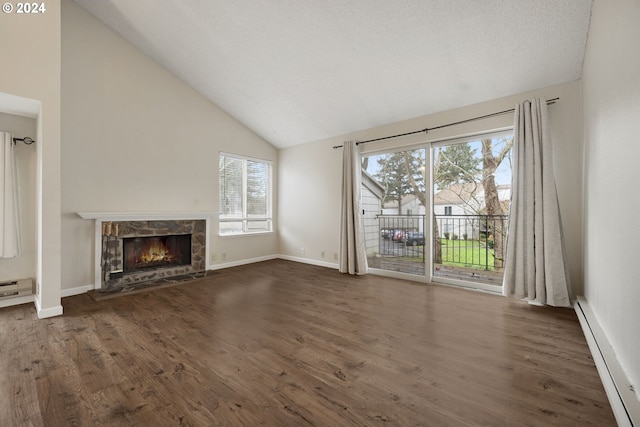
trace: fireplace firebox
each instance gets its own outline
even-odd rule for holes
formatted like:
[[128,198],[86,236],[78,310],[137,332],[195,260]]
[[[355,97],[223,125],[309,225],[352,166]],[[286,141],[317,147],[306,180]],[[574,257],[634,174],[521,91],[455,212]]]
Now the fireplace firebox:
[[171,267],[191,264],[191,260],[192,234],[181,234],[179,235],[147,236],[141,237],[124,238],[122,243],[123,257],[123,269],[124,273],[150,269],[154,269],[166,267]]

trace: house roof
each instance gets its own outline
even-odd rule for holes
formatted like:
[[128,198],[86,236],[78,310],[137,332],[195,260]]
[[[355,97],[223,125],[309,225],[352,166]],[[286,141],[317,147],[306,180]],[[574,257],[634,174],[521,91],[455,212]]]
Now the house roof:
[[[454,205],[467,204],[475,198],[483,197],[484,191],[483,183],[465,183],[463,184],[455,184],[441,190],[434,194],[434,205]],[[498,191],[499,197],[505,193],[504,190],[511,190],[511,184],[502,184],[496,186]],[[500,201],[502,202],[507,201],[503,196]]]
[[[465,183],[463,184],[455,184],[441,190],[434,194],[434,205],[468,205],[474,198],[479,199],[483,197],[484,189],[482,183]],[[510,184],[502,184],[496,186],[500,199],[501,206],[505,212],[508,210],[510,202],[509,198],[511,186]],[[402,195],[402,207],[417,200],[416,196],[412,194]],[[396,208],[398,204],[397,200],[392,200],[384,203],[383,208]],[[503,196],[507,194],[507,199]]]
[[[401,199],[401,205],[404,206],[413,202],[417,202],[420,203],[415,195],[411,194],[406,194],[408,195],[403,195]],[[383,204],[383,208],[397,208],[398,206],[398,201],[396,200],[390,200]]]
[[463,184],[455,184],[439,191],[434,194],[434,205],[451,204],[463,204],[468,202],[473,196],[483,192],[482,184],[478,183],[467,183]]
[[278,148],[310,142],[579,79],[585,51],[592,0],[537,0],[533,1],[473,0],[337,0],[315,1],[283,0],[161,0],[73,0],[172,73]]

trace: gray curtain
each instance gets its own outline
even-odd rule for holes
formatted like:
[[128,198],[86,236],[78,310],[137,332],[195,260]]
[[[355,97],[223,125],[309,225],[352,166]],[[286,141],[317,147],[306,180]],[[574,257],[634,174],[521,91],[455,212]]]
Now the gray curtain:
[[344,273],[362,275],[367,273],[367,263],[361,199],[361,162],[358,148],[355,141],[348,141],[343,144],[342,202],[341,207],[339,272]]
[[552,148],[548,126],[547,105],[545,99],[533,99],[517,105],[515,111],[514,130],[512,195],[503,288],[504,294],[527,300],[534,304],[542,304],[556,306],[570,306],[571,302],[565,257],[561,221],[553,170]]
[[0,258],[11,258],[20,254],[20,245],[17,183],[15,160],[15,145],[11,134],[6,132],[0,132]]

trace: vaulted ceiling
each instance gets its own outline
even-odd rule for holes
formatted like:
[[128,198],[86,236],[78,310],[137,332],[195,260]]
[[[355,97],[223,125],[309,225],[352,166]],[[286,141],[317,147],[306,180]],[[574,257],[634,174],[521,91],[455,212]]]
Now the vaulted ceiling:
[[591,10],[592,0],[135,0],[73,0],[174,74],[276,147],[286,147],[579,79],[581,74]]

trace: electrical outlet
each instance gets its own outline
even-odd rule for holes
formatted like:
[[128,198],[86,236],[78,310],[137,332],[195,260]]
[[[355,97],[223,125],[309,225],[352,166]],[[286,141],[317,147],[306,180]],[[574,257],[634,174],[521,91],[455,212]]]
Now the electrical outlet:
[[334,253],[334,257],[333,255],[334,260],[336,260],[337,262],[338,258],[338,253]]
[[300,252],[301,254],[305,254],[305,248],[303,247],[301,247]]
[[226,253],[222,253],[222,260],[226,260],[227,256],[227,255]]
[[211,261],[216,261],[217,259],[217,255],[214,253],[212,253],[211,256]]
[[321,258],[325,258],[325,253],[323,250],[321,253]]

